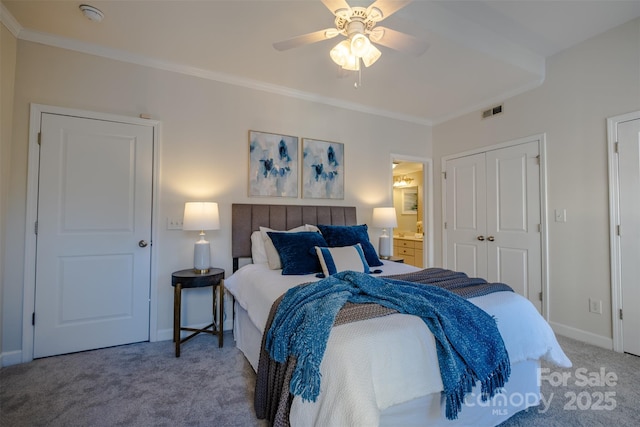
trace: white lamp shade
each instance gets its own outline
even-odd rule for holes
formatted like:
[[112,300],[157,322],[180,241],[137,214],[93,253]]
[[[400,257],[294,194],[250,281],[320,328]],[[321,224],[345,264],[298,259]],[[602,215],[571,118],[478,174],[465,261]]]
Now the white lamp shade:
[[220,228],[218,204],[213,202],[187,202],[185,205],[183,223],[183,230],[197,230],[201,231],[208,230],[216,230]]
[[397,227],[397,222],[396,211],[394,207],[379,207],[373,209],[373,216],[372,223],[373,227],[380,228],[390,228]]

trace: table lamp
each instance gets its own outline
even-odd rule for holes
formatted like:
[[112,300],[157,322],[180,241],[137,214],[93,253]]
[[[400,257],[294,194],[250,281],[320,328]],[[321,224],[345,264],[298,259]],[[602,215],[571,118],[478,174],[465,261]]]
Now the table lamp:
[[390,258],[392,254],[390,237],[387,233],[387,228],[397,227],[396,211],[394,207],[379,207],[373,209],[373,218],[372,223],[373,227],[382,228],[383,230],[382,234],[379,238],[379,255],[382,259],[386,259]]
[[209,241],[205,240],[205,230],[216,230],[220,228],[218,204],[211,202],[186,202],[185,206],[183,222],[183,230],[200,230],[200,239],[194,244],[194,269],[197,273],[204,274],[208,272],[211,264],[210,247]]

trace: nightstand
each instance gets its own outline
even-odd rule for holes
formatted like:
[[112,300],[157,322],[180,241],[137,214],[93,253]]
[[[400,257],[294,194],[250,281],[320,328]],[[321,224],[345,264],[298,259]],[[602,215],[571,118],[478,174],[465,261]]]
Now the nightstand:
[[[180,345],[200,333],[208,333],[213,335],[217,335],[219,347],[223,347],[223,329],[224,307],[224,269],[218,268],[212,268],[206,273],[198,273],[191,269],[182,270],[172,273],[172,285],[174,288],[174,313],[173,340],[175,343],[175,351],[176,357],[180,357]],[[183,289],[198,288],[204,287],[212,287],[213,295],[213,303],[212,308],[213,318],[213,322],[207,326],[200,329],[184,327],[180,327],[181,315],[181,298]],[[182,339],[180,337],[180,331],[190,331],[194,333]],[[219,320],[217,314],[217,301],[219,301],[220,307]],[[218,296],[216,298],[216,287],[219,289]]]

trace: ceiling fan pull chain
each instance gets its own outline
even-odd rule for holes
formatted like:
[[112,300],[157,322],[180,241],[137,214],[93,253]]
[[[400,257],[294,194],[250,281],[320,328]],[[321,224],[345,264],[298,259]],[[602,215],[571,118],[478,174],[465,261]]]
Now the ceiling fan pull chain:
[[[359,66],[358,65],[357,74],[357,78],[355,83],[354,84],[354,88],[358,89],[358,88],[362,86],[361,73],[362,68]],[[358,60],[359,62],[359,59]]]

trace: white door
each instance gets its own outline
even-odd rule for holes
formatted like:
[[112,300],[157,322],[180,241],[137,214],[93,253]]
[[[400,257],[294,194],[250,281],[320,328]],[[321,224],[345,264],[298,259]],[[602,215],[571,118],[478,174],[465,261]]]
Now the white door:
[[620,197],[620,218],[621,278],[623,318],[622,322],[623,340],[623,351],[640,356],[640,192],[640,120],[633,120],[618,124],[618,150]]
[[487,234],[488,280],[492,282],[502,282],[508,284],[518,293],[528,298],[541,313],[542,309],[540,294],[542,290],[542,264],[540,223],[541,225],[539,152],[538,141],[487,152]]
[[153,143],[153,129],[145,126],[43,113],[41,123],[40,165],[39,170],[34,347],[34,358],[149,340],[149,319]]
[[518,293],[526,297],[541,311],[542,267],[540,224],[540,192],[539,147],[538,140],[446,161],[446,223],[447,267],[475,277],[481,277],[491,282],[502,282],[508,284]]
[[446,200],[447,268],[458,271],[462,271],[473,277],[488,277],[487,271],[486,218],[486,166],[485,153],[448,160],[446,164]]

